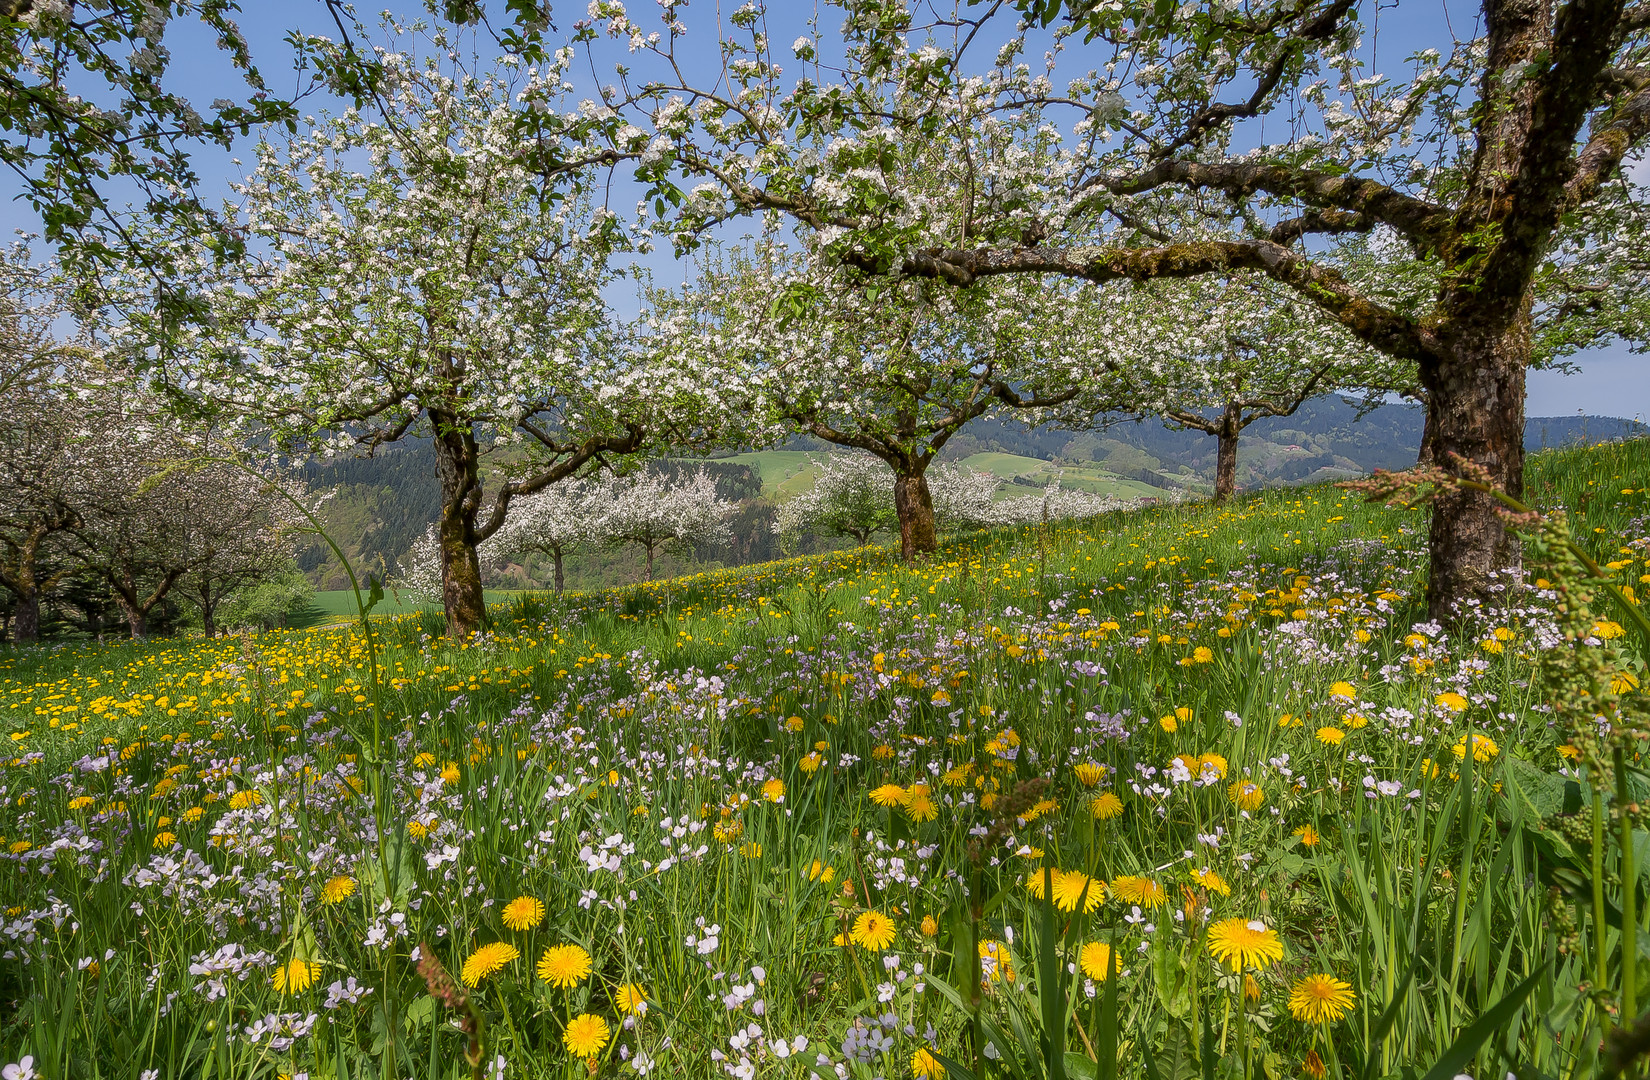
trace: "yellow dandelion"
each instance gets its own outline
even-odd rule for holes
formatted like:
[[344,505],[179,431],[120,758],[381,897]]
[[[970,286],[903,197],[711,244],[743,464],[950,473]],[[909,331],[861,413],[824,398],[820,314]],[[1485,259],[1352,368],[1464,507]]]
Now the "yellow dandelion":
[[1302,1064],[1302,1070],[1313,1080],[1323,1080],[1327,1072],[1326,1066],[1314,1048],[1309,1050]]
[[907,793],[903,808],[907,816],[913,821],[922,822],[934,820],[937,816],[937,809],[926,784],[918,784],[913,786]]
[[[1499,747],[1489,736],[1476,732],[1471,735],[1473,747],[1473,757],[1475,762],[1488,762],[1499,753]],[[1467,736],[1463,737],[1451,750],[1457,759],[1464,760],[1466,752]]]
[[507,903],[502,912],[502,921],[509,930],[520,932],[535,929],[543,920],[546,914],[546,906],[542,901],[530,896],[520,896]]
[[515,946],[505,942],[494,942],[480,947],[465,960],[461,973],[461,979],[466,986],[477,987],[482,980],[495,974],[520,956],[520,952]]
[[867,911],[860,914],[855,920],[850,935],[850,940],[855,944],[874,951],[883,951],[893,943],[895,936],[895,923],[889,916],[877,911]]
[[1462,695],[1456,692],[1451,691],[1438,694],[1434,700],[1436,704],[1456,713],[1464,712],[1469,706],[1468,700]]
[[1327,974],[1309,974],[1293,984],[1288,1001],[1289,1010],[1297,1021],[1314,1024],[1334,1022],[1346,1015],[1354,1006],[1355,994],[1350,984]]
[[350,875],[336,875],[327,881],[322,887],[320,892],[323,903],[329,905],[335,905],[353,895],[357,887],[355,880]]
[[646,991],[640,984],[628,983],[618,987],[614,997],[615,1004],[620,1011],[629,1015],[645,1015],[648,1009]]
[[1075,767],[1074,772],[1077,779],[1085,788],[1093,788],[1105,777],[1106,767],[1090,761],[1084,761]]
[[1239,917],[1220,920],[1209,929],[1208,949],[1216,960],[1227,964],[1235,972],[1247,967],[1262,968],[1271,963],[1282,959],[1284,952],[1283,944],[1277,933],[1260,920],[1248,920]]
[[1593,625],[1592,630],[1593,634],[1602,639],[1613,639],[1622,637],[1625,632],[1621,624],[1611,620],[1600,620]]
[[941,1080],[946,1074],[945,1068],[927,1047],[922,1047],[914,1051],[910,1060],[912,1074],[920,1080]]
[[1205,868],[1192,871],[1192,877],[1199,884],[1210,891],[1223,896],[1229,896],[1231,891],[1229,885],[1220,874],[1211,869]]
[[320,964],[311,961],[295,958],[276,967],[272,980],[272,985],[276,992],[283,994],[291,993],[295,994],[304,992],[317,981],[321,972]]
[[783,780],[776,778],[771,778],[763,784],[761,791],[763,798],[767,801],[775,803],[782,802],[787,792]]
[[931,915],[925,915],[922,920],[920,926],[920,930],[923,936],[932,938],[937,936],[939,930],[938,921]]
[[1008,946],[1003,942],[989,939],[980,941],[978,945],[978,954],[981,960],[982,982],[986,983],[1007,981],[1012,983],[1016,979]]
[[1053,900],[1059,911],[1073,912],[1081,901],[1085,913],[1092,913],[1104,898],[1104,884],[1080,871],[1060,871],[1053,876]]
[[1241,810],[1248,812],[1253,812],[1263,805],[1266,797],[1263,789],[1257,784],[1245,781],[1235,781],[1228,789],[1229,798]]
[[1104,792],[1090,801],[1090,812],[1093,817],[1100,820],[1107,820],[1115,818],[1122,814],[1124,807],[1122,801],[1114,792]]
[[1329,697],[1349,701],[1355,700],[1357,696],[1357,691],[1354,685],[1345,681],[1336,681],[1329,690]]
[[456,762],[448,761],[442,768],[440,774],[442,780],[445,785],[456,785],[459,781],[461,776],[459,767]]
[[1611,686],[1611,692],[1618,695],[1625,694],[1638,688],[1640,684],[1639,678],[1631,672],[1625,671],[1618,671],[1612,675]]
[[907,790],[898,784],[886,783],[870,791],[870,799],[879,806],[888,807],[902,806],[907,798]]
[[1310,824],[1306,824],[1294,830],[1293,835],[1299,838],[1302,845],[1308,847],[1316,846],[1320,841],[1320,833]]
[[1345,739],[1345,733],[1340,729],[1330,726],[1318,728],[1316,735],[1317,740],[1324,745],[1338,745]]
[[548,947],[542,955],[537,967],[537,975],[540,980],[558,988],[566,989],[575,986],[590,975],[592,968],[591,957],[585,949],[575,944],[562,944]]
[[1214,655],[1211,649],[1205,646],[1199,646],[1194,649],[1191,660],[1195,663],[1202,664],[1213,662]]
[[169,831],[163,831],[158,833],[153,837],[152,846],[157,849],[171,848],[177,841],[176,835]]
[[1162,886],[1155,881],[1146,877],[1131,875],[1122,875],[1113,880],[1110,887],[1113,894],[1122,903],[1134,905],[1149,909],[1167,904],[1167,895]]
[[1096,981],[1104,981],[1109,978],[1114,965],[1113,950],[1107,942],[1090,942],[1083,947],[1079,955],[1079,964],[1084,976]]
[[819,881],[827,885],[834,880],[835,872],[834,867],[823,864],[821,860],[815,859],[808,870],[807,874],[809,881]]
[[582,1014],[569,1021],[564,1032],[564,1044],[569,1053],[576,1057],[593,1058],[606,1046],[610,1038],[610,1029],[605,1020],[592,1014]]

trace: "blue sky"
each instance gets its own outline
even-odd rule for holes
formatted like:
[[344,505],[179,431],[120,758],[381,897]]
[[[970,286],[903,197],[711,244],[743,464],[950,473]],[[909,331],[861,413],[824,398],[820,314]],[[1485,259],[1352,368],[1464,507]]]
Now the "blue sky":
[[[1533,416],[1573,415],[1578,412],[1650,420],[1650,358],[1631,353],[1625,345],[1617,344],[1576,356],[1577,375],[1531,371],[1528,382],[1527,412]],[[1404,0],[1382,4],[1366,41],[1372,69],[1396,72],[1402,58],[1421,48],[1440,45],[1451,31],[1464,39],[1477,33],[1478,5],[1462,0]],[[298,78],[292,69],[292,52],[282,39],[296,27],[315,33],[336,33],[319,0],[251,0],[238,18],[253,48],[254,58],[273,92],[288,96],[298,88]],[[204,108],[217,97],[245,97],[245,86],[208,37],[192,23],[179,19],[168,32],[167,43],[173,54],[169,85]],[[222,189],[241,174],[230,153],[208,146],[195,153],[195,166],[208,190]],[[769,26],[774,41],[786,42],[807,30],[805,22],[815,5],[797,0],[778,0],[770,5],[775,25]],[[0,225],[38,232],[38,222],[24,203],[12,203],[0,213]],[[715,41],[707,26],[690,59],[701,63],[707,76],[718,65]],[[584,3],[556,4],[556,24],[565,32],[573,20],[584,17]],[[387,8],[407,16],[422,11],[422,4],[400,0]],[[631,5],[638,18],[651,20],[652,0],[636,0]],[[319,94],[305,101],[305,109],[319,112],[334,104]],[[713,9],[694,11],[690,26],[709,19]],[[827,11],[820,22],[827,28],[835,27],[836,13]],[[655,266],[662,281],[673,276],[667,266]],[[362,4],[362,12],[382,10],[381,6]],[[503,4],[488,4],[496,15]],[[612,68],[597,71],[605,80]]]

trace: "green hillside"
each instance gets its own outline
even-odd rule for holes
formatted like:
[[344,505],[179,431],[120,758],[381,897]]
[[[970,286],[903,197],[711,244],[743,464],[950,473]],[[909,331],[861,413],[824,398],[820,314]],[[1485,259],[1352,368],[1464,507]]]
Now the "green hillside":
[[[0,715],[17,755],[1,765],[0,854],[20,871],[0,875],[11,930],[37,932],[27,964],[0,965],[16,1000],[0,1020],[0,1042],[34,1048],[72,1022],[74,1053],[151,1062],[211,1052],[227,1076],[281,1069],[371,1072],[376,1003],[393,994],[420,1049],[461,1071],[464,1041],[435,1023],[413,945],[499,1004],[485,1049],[529,1075],[587,1075],[561,1033],[575,1021],[691,1080],[725,1076],[709,1053],[758,1029],[835,1058],[879,995],[900,1022],[877,1027],[895,1066],[966,1054],[975,1013],[958,987],[981,980],[980,1024],[1114,1038],[1122,1077],[1203,1043],[1206,1058],[1242,1038],[1262,1061],[1367,1060],[1383,1052],[1374,1028],[1390,1016],[1394,1067],[1420,1073],[1519,993],[1576,1004],[1507,1020],[1502,1034],[1547,1073],[1556,1058],[1594,1053],[1603,1016],[1582,992],[1592,968],[1551,962],[1565,936],[1540,875],[1583,883],[1562,907],[1591,940],[1589,814],[1571,744],[1598,737],[1598,709],[1645,709],[1636,609],[1599,592],[1559,613],[1547,588],[1521,585],[1447,629],[1424,621],[1424,515],[1317,486],[959,538],[914,567],[875,546],[572,596],[495,596],[490,631],[461,644],[441,639],[439,618],[385,609],[367,646],[348,624],[209,641],[171,640],[0,653]],[[1572,512],[1575,534],[1625,596],[1645,586],[1650,440],[1535,456],[1531,500]],[[209,1029],[327,1009],[335,1017],[324,1048],[211,1041]],[[1587,699],[1549,691],[1549,664],[1600,672]],[[1461,1048],[1449,1069],[1501,1069],[1499,1042]],[[206,995],[200,971],[228,962],[250,971]],[[1624,851],[1600,792],[1605,858]],[[309,929],[296,939],[274,912],[288,901]],[[1530,555],[1531,582],[1570,572]],[[1032,994],[1070,996],[1045,1020]],[[156,892],[174,878],[194,882],[163,903]],[[91,837],[96,860],[59,854]],[[169,947],[127,959],[141,939]],[[1600,921],[1610,956],[1621,934]],[[127,1001],[117,1023],[101,1002]]]

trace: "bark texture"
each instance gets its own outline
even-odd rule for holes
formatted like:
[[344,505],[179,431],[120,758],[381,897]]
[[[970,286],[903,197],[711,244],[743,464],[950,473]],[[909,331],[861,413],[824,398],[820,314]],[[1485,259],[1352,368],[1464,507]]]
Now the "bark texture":
[[933,503],[924,470],[913,474],[897,474],[895,481],[895,503],[900,531],[902,559],[909,564],[917,555],[931,553],[937,550],[937,536]]
[[[1530,358],[1530,323],[1527,313],[1505,325],[1484,327],[1482,334],[1464,335],[1457,357],[1431,371],[1429,416],[1435,463],[1454,469],[1456,461],[1468,461],[1488,471],[1492,482],[1517,499],[1523,496],[1525,371]],[[1430,616],[1439,619],[1453,618],[1461,608],[1492,595],[1498,573],[1515,573],[1520,566],[1518,541],[1507,532],[1495,499],[1481,493],[1461,490],[1444,493],[1434,504],[1430,538],[1428,596]]]
[[460,424],[454,417],[431,414],[436,430],[435,444],[438,475],[442,486],[442,504],[438,527],[438,539],[442,562],[442,594],[448,637],[463,639],[482,627],[485,619],[485,605],[478,554],[475,522],[481,507],[482,490],[479,472],[479,448],[468,424]]
[[1234,403],[1229,403],[1224,411],[1217,434],[1218,443],[1214,498],[1216,504],[1224,503],[1235,493],[1236,485],[1238,444],[1242,426],[1242,409]]

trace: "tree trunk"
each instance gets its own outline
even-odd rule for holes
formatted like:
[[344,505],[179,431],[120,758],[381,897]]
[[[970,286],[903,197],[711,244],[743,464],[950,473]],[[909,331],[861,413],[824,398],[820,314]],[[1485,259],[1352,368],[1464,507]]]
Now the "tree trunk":
[[654,557],[655,553],[653,544],[644,544],[645,552],[645,559],[646,567],[644,580],[650,582],[653,580],[654,570]]
[[130,635],[133,640],[140,640],[147,637],[147,613],[137,604],[117,590],[116,599],[126,617]]
[[1424,424],[1417,459],[1417,466],[1433,465],[1437,461],[1436,434],[1438,426],[1433,414],[1434,407],[1430,395],[1424,410]]
[[40,637],[40,599],[38,593],[32,593],[26,596],[19,596],[16,603],[13,640],[17,643],[37,643]]
[[204,636],[209,640],[216,636],[215,611],[215,603],[205,601],[202,606],[203,626]]
[[559,549],[552,552],[554,592],[557,597],[563,595],[565,587],[564,570],[564,555]]
[[442,563],[443,597],[447,636],[456,640],[470,636],[485,623],[485,603],[475,536],[475,524],[482,500],[478,448],[469,425],[450,416],[432,414],[438,475],[442,486],[442,506],[438,526],[438,540]]
[[895,505],[899,523],[902,559],[909,563],[919,554],[931,553],[937,550],[936,526],[932,498],[926,479],[924,466],[910,474],[896,473],[895,486]]
[[[1460,475],[1457,457],[1486,470],[1489,481],[1517,499],[1523,495],[1525,375],[1531,349],[1531,320],[1527,309],[1510,319],[1495,314],[1475,325],[1462,321],[1450,355],[1429,372],[1429,421],[1434,431],[1435,463]],[[1518,541],[1507,532],[1495,498],[1477,491],[1445,491],[1433,504],[1429,542],[1430,570],[1428,589],[1429,616],[1440,621],[1451,620],[1474,601],[1482,601],[1497,591],[1497,571],[1515,570],[1520,565]]]
[[1236,485],[1237,455],[1241,425],[1241,409],[1234,404],[1227,404],[1217,436],[1218,442],[1214,500],[1217,505],[1223,503],[1234,494]]

